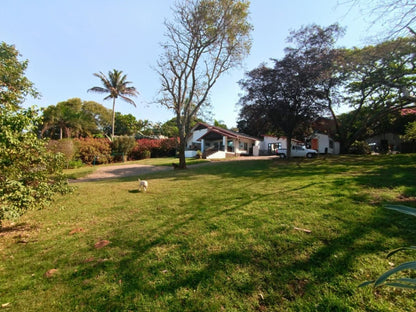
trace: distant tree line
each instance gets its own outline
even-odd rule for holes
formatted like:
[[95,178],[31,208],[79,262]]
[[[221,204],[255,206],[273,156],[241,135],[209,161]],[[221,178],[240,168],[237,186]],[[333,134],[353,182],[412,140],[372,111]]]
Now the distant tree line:
[[[39,133],[41,137],[53,139],[90,137],[111,137],[112,133],[112,112],[101,104],[91,101],[83,101],[78,98],[73,98],[66,101],[60,102],[58,104],[49,106],[42,110],[43,116],[43,121],[39,129]],[[148,120],[138,120],[131,114],[123,114],[119,112],[115,112],[114,135],[119,136],[125,135],[134,136],[149,136],[164,135],[162,132],[163,128],[161,124],[153,123]]]

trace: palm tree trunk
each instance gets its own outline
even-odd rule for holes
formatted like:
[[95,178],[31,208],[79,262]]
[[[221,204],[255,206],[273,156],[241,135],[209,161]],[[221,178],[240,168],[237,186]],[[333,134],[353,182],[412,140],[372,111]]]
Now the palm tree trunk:
[[115,99],[117,98],[113,98],[113,102],[112,115],[112,131],[111,140],[113,140],[114,136],[115,119]]

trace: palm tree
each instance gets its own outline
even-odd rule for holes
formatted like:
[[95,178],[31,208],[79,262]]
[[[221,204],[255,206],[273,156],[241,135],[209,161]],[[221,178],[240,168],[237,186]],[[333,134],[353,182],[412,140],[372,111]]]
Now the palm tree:
[[92,74],[100,79],[104,87],[93,87],[88,90],[88,92],[105,93],[109,93],[109,95],[104,98],[104,100],[113,99],[112,118],[112,133],[111,138],[115,137],[114,136],[115,112],[115,100],[119,97],[136,107],[135,102],[128,97],[135,96],[139,94],[135,87],[127,86],[133,82],[126,81],[127,77],[126,75],[123,75],[122,71],[120,71],[113,69],[113,71],[109,71],[107,78],[102,72]]

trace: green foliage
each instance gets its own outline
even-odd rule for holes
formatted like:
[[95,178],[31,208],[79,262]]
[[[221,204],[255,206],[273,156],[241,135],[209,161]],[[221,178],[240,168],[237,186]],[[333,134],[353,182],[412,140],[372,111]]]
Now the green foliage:
[[416,121],[410,123],[406,126],[405,133],[402,137],[402,140],[409,142],[410,141],[416,141]]
[[126,136],[124,135],[130,136],[136,134],[139,130],[139,126],[138,122],[135,117],[131,114],[124,115],[119,112],[116,112],[115,119],[115,130],[114,134],[117,136]]
[[83,137],[104,134],[104,130],[109,127],[111,120],[111,111],[107,109],[101,104],[91,101],[82,101],[78,98],[74,98],[49,106],[43,110],[43,123],[41,127],[41,136],[57,139],[76,137]]
[[24,98],[29,95],[37,98],[39,95],[30,80],[26,78],[24,74],[28,65],[28,60],[22,61],[18,60],[20,55],[13,45],[9,45],[2,41],[0,44],[0,106],[9,105],[9,108],[17,109]]
[[118,136],[113,138],[111,146],[112,148],[112,154],[116,156],[117,157],[122,156],[124,162],[127,158],[127,155],[133,150],[137,143],[134,137],[125,135],[127,136]]
[[34,130],[40,120],[36,111],[32,109],[12,111],[1,107],[0,110],[0,220],[14,218],[18,217],[28,210],[42,208],[50,201],[55,193],[59,192],[63,193],[69,190],[66,180],[62,172],[64,164],[64,154],[47,152],[46,142],[38,139]]
[[46,142],[37,138],[36,130],[40,123],[40,118],[37,111],[33,108],[25,109],[20,109],[19,105],[28,94],[34,97],[39,96],[32,84],[24,75],[28,61],[19,62],[18,58],[19,54],[15,47],[2,42],[0,46],[0,227],[3,220],[18,217],[28,210],[42,208],[49,203],[57,192],[64,193],[70,190],[62,171],[64,163],[63,155],[47,152]]
[[78,139],[74,139],[74,143],[76,144],[77,148],[77,153],[78,158],[82,160],[83,163],[91,165],[92,164],[103,164],[108,163],[112,160],[111,153],[111,143],[108,139],[100,138],[82,138]]
[[[402,272],[406,272],[409,270],[416,270],[416,261],[409,262],[403,263],[392,269],[382,274],[380,277],[373,281],[364,282],[360,286],[365,286],[373,284],[374,287],[385,286],[389,286],[416,290],[416,278],[398,277],[400,278],[390,279],[392,276]],[[388,209],[393,210],[409,215],[416,217],[416,208],[414,208],[402,205],[386,205],[385,207]],[[410,247],[402,247],[394,250],[390,252],[387,256],[387,258],[395,254],[400,251],[409,250],[416,251],[416,246],[412,246]]]
[[416,45],[416,36],[404,38],[399,38],[364,47],[360,49],[356,48],[352,49],[340,50],[339,66],[337,70],[343,78],[344,97],[343,101],[353,107],[354,111],[345,116],[339,121],[342,128],[339,134],[344,151],[348,150],[349,145],[357,140],[363,140],[370,136],[387,130],[402,135],[403,121],[408,117],[404,116],[396,122],[401,111],[414,108],[416,101],[415,93],[416,71],[416,61],[414,52]]
[[364,141],[356,141],[350,146],[349,151],[350,154],[363,155],[369,154],[371,151],[371,150],[368,144]]

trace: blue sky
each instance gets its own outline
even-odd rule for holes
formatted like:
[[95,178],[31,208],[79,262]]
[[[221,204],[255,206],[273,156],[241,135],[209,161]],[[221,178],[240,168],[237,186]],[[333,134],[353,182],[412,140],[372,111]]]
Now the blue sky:
[[[173,113],[155,102],[160,85],[158,76],[154,69],[161,50],[159,45],[164,39],[164,20],[170,18],[174,0],[110,0],[1,0],[0,25],[0,41],[15,45],[24,59],[29,59],[29,66],[26,73],[43,97],[39,100],[27,100],[25,106],[34,104],[40,107],[55,105],[59,102],[75,97],[85,100],[93,100],[111,109],[111,101],[103,101],[103,95],[87,93],[87,89],[101,84],[93,73],[101,71],[105,73],[113,69],[122,70],[141,94],[136,100],[137,108],[123,101],[116,102],[116,110],[126,114],[132,114],[138,119],[147,119],[154,122],[163,122],[173,117]],[[215,119],[224,121],[229,127],[235,126],[238,113],[237,103],[241,92],[237,82],[244,77],[244,73],[273,58],[280,58],[287,44],[285,40],[290,31],[312,23],[324,26],[337,22],[348,29],[345,37],[339,41],[339,45],[345,47],[362,46],[372,29],[368,29],[368,19],[360,13],[360,9],[338,4],[336,0],[252,0],[250,7],[250,20],[254,27],[252,49],[242,68],[235,69],[221,77],[211,92],[212,113]]]

